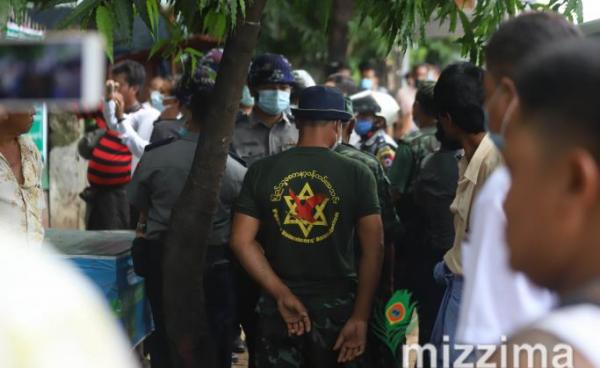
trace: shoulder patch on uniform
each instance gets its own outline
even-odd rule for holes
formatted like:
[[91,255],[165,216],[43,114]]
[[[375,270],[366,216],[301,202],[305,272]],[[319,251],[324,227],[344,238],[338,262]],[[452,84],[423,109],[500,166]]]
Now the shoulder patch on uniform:
[[385,146],[378,151],[376,156],[379,160],[384,168],[389,168],[392,166],[395,156],[395,151],[389,146]]
[[159,147],[170,144],[171,143],[176,140],[175,137],[171,137],[164,139],[147,145],[144,150],[146,152],[148,152],[158,147]]

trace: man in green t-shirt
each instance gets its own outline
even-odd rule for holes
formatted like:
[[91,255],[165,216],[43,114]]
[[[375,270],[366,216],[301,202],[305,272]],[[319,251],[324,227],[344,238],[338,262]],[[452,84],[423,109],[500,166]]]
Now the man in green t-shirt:
[[[256,367],[294,367],[329,368],[341,363],[348,367],[361,366],[360,356],[365,350],[367,327],[372,301],[378,282],[383,255],[383,230],[375,180],[368,168],[362,164],[339,155],[331,149],[341,137],[341,121],[350,119],[351,115],[345,111],[345,99],[336,89],[320,86],[306,88],[300,95],[299,108],[293,110],[300,133],[297,147],[256,162],[249,170],[239,197],[232,231],[231,246],[241,263],[264,289],[259,304],[259,332],[256,356]],[[353,243],[355,230],[360,240],[361,252],[359,261]]]

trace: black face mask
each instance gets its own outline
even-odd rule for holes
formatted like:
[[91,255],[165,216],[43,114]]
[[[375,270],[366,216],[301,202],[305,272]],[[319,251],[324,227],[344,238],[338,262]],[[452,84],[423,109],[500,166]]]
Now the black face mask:
[[463,148],[460,142],[457,140],[452,139],[448,137],[443,128],[442,124],[438,121],[437,123],[436,138],[441,144],[442,145],[442,149],[449,150],[458,150]]

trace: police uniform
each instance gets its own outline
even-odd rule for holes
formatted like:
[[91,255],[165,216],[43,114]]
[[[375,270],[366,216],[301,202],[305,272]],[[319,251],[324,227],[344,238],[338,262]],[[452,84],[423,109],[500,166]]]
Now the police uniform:
[[364,141],[361,141],[360,145],[360,149],[375,156],[379,161],[385,170],[388,172],[394,161],[398,145],[383,129],[379,129],[374,134]]
[[[259,91],[253,110],[249,115],[239,114],[236,120],[232,140],[232,149],[249,167],[259,160],[282,152],[294,146],[298,139],[298,132],[288,113],[289,106],[279,113],[271,116],[280,115],[280,120],[271,126],[257,118],[256,111],[260,109],[265,112],[269,109],[261,108],[261,100]],[[240,265],[237,269],[238,307],[238,315],[246,336],[249,358],[249,367],[254,368],[254,354],[256,342],[257,316],[255,311],[260,289]],[[253,60],[248,75],[248,88],[254,88],[266,85],[293,85],[295,81],[289,61],[281,55],[267,53],[256,56]]]
[[239,114],[235,126],[233,136],[233,148],[239,157],[245,161],[249,166],[258,160],[284,151],[292,147],[297,143],[298,137],[298,131],[294,124],[290,121],[290,117],[284,113],[281,120],[270,127],[256,117],[254,112],[248,115],[244,114]]
[[[136,239],[133,251],[135,271],[145,277],[147,293],[151,304],[155,324],[159,339],[153,341],[157,349],[162,350],[159,359],[152,358],[153,362],[163,359],[169,360],[168,355],[162,303],[162,260],[165,236],[168,229],[172,209],[184,187],[191,169],[198,140],[198,133],[189,132],[178,139],[171,138],[148,146],[127,189],[129,201],[138,209],[148,211],[147,226],[144,239]],[[226,254],[231,228],[231,213],[234,202],[240,191],[246,168],[229,156],[227,160],[216,212],[213,219],[213,227],[209,237],[204,278],[205,292],[210,303],[207,304],[211,334],[219,351],[219,361],[226,366],[230,364],[233,339],[235,308],[234,282],[232,266]]]

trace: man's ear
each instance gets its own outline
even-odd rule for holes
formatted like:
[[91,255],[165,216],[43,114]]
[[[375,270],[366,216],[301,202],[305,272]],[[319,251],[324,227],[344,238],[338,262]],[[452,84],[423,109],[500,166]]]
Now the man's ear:
[[139,97],[140,95],[140,86],[130,86],[130,88],[134,91],[135,95]]
[[507,109],[512,100],[518,97],[517,89],[513,80],[507,77],[502,77],[499,84],[503,95],[503,104],[505,104],[504,108]]
[[556,212],[560,214],[565,231],[576,233],[589,226],[591,222],[596,221],[598,210],[598,202],[600,198],[600,171],[597,162],[589,151],[582,148],[578,148],[566,153],[565,157],[558,162],[560,170],[552,174],[556,179],[556,185],[555,190],[559,191],[560,196],[556,196],[560,199]]
[[572,200],[581,201],[582,204],[591,206],[598,202],[600,195],[600,171],[597,162],[589,151],[582,149],[577,149],[570,153],[566,160],[567,166],[566,175],[568,179],[565,183],[567,184],[565,190],[567,194],[565,197],[571,197]]

